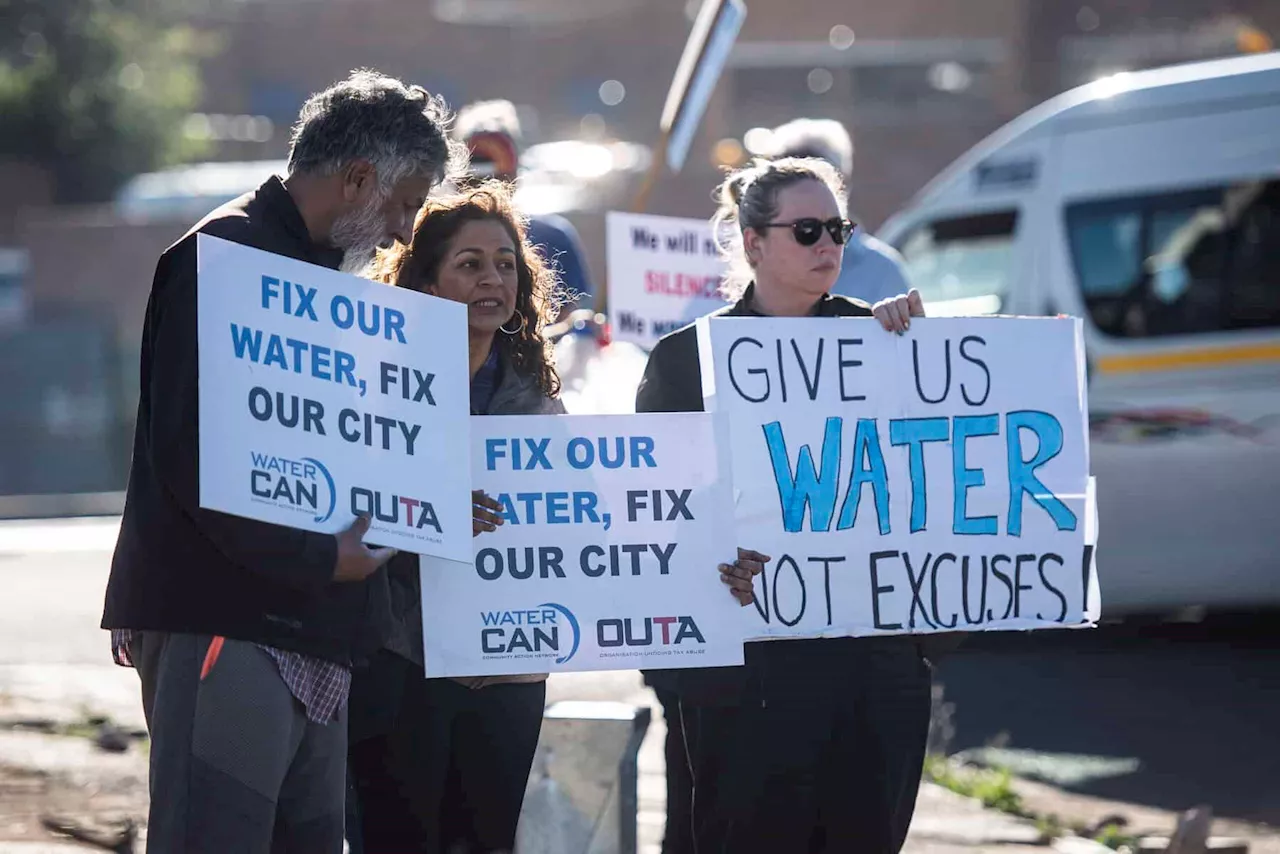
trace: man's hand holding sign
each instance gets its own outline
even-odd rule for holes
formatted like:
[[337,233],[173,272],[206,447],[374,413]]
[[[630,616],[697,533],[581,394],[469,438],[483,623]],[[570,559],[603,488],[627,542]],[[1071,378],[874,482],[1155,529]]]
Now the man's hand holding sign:
[[368,514],[360,514],[349,527],[337,535],[337,560],[333,581],[343,583],[364,581],[394,556],[398,550],[390,547],[368,546],[363,540],[371,525]]
[[730,587],[733,597],[744,607],[754,603],[754,588],[755,578],[763,572],[766,564],[770,561],[770,557],[749,549],[738,548],[738,559],[732,564],[721,564],[719,568],[722,581]]
[[493,531],[503,524],[504,520],[501,514],[504,509],[501,504],[481,490],[472,490],[472,525],[473,537],[485,532]]

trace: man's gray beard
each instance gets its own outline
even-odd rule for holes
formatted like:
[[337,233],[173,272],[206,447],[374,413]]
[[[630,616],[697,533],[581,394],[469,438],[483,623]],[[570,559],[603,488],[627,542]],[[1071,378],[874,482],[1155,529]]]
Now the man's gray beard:
[[364,272],[374,260],[378,246],[385,240],[385,224],[380,210],[385,200],[379,192],[373,196],[363,208],[343,215],[336,219],[331,230],[331,243],[344,251],[344,257],[339,269],[343,272],[358,275]]
[[340,265],[339,270],[344,273],[361,276],[369,269],[376,257],[376,248],[357,251],[352,249],[345,250],[343,260]]

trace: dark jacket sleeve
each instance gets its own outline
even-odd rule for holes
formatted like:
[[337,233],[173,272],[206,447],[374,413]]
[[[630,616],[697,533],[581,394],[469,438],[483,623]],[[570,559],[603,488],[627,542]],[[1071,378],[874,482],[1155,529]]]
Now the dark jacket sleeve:
[[660,412],[668,411],[661,406],[664,397],[663,376],[658,366],[659,354],[663,342],[659,341],[650,354],[643,375],[637,388],[635,403],[635,412],[640,413]]
[[193,234],[165,253],[157,270],[147,325],[150,347],[148,376],[150,405],[146,447],[155,476],[173,501],[197,528],[228,560],[274,582],[308,592],[318,592],[332,582],[337,556],[337,539],[333,536],[249,520],[199,507],[199,453],[196,240]]
[[637,389],[635,408],[636,413],[704,411],[696,334],[692,328],[686,328],[659,340],[651,352],[644,373]]
[[[696,332],[691,326],[662,338],[652,350],[643,376],[637,390],[636,413],[704,411]],[[660,691],[673,692],[689,703],[735,705],[742,693],[746,677],[744,667],[721,667],[653,670],[641,670],[645,683]]]

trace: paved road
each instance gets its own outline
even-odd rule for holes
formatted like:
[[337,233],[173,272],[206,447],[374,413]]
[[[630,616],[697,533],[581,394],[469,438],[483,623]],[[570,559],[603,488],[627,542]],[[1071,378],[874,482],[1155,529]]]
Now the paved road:
[[[979,747],[1006,733],[1009,748],[1137,761],[1136,771],[1087,781],[1072,788],[1102,796],[1174,810],[1209,802],[1219,815],[1280,824],[1280,614],[1247,620],[1217,621],[1190,627],[1002,634],[973,638],[939,668],[947,700],[955,703],[955,749]],[[0,691],[29,695],[95,696],[101,709],[127,721],[140,716],[134,674],[109,664],[106,634],[96,629],[116,526],[110,519],[34,524],[0,523]],[[549,693],[552,699],[600,699],[648,702],[652,697],[634,673],[568,675],[553,678]],[[641,754],[641,834],[650,845],[660,837],[663,805],[660,713]]]
[[[143,725],[136,674],[111,663],[108,634],[99,629],[105,586],[118,527],[115,519],[79,519],[42,522],[0,521],[0,696],[55,702],[73,713],[81,706],[138,728]],[[635,672],[559,674],[548,683],[548,700],[605,700],[654,705],[654,720],[639,755],[640,788],[639,833],[646,854],[656,854],[665,819],[665,791],[662,740],[665,734],[656,700]]]
[[1007,734],[1009,747],[1055,754],[1083,755],[1138,762],[1136,771],[1079,782],[1067,788],[1090,794],[1178,811],[1204,802],[1213,806],[1216,814],[1280,826],[1280,614],[1214,619],[1195,625],[1104,628],[1090,631],[1007,634],[975,638],[939,667],[947,701],[954,702],[955,749],[980,747]]

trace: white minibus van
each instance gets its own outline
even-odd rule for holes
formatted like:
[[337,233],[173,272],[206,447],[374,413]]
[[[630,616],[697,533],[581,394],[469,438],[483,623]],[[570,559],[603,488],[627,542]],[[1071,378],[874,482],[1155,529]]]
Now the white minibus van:
[[1099,494],[1098,567],[1105,618],[1203,607],[1218,610],[1280,606],[1280,51],[1111,76],[1056,97],[1018,118],[966,153],[927,186],[878,233],[899,250],[932,315],[1075,315],[1084,319],[1090,380],[1091,456]]

